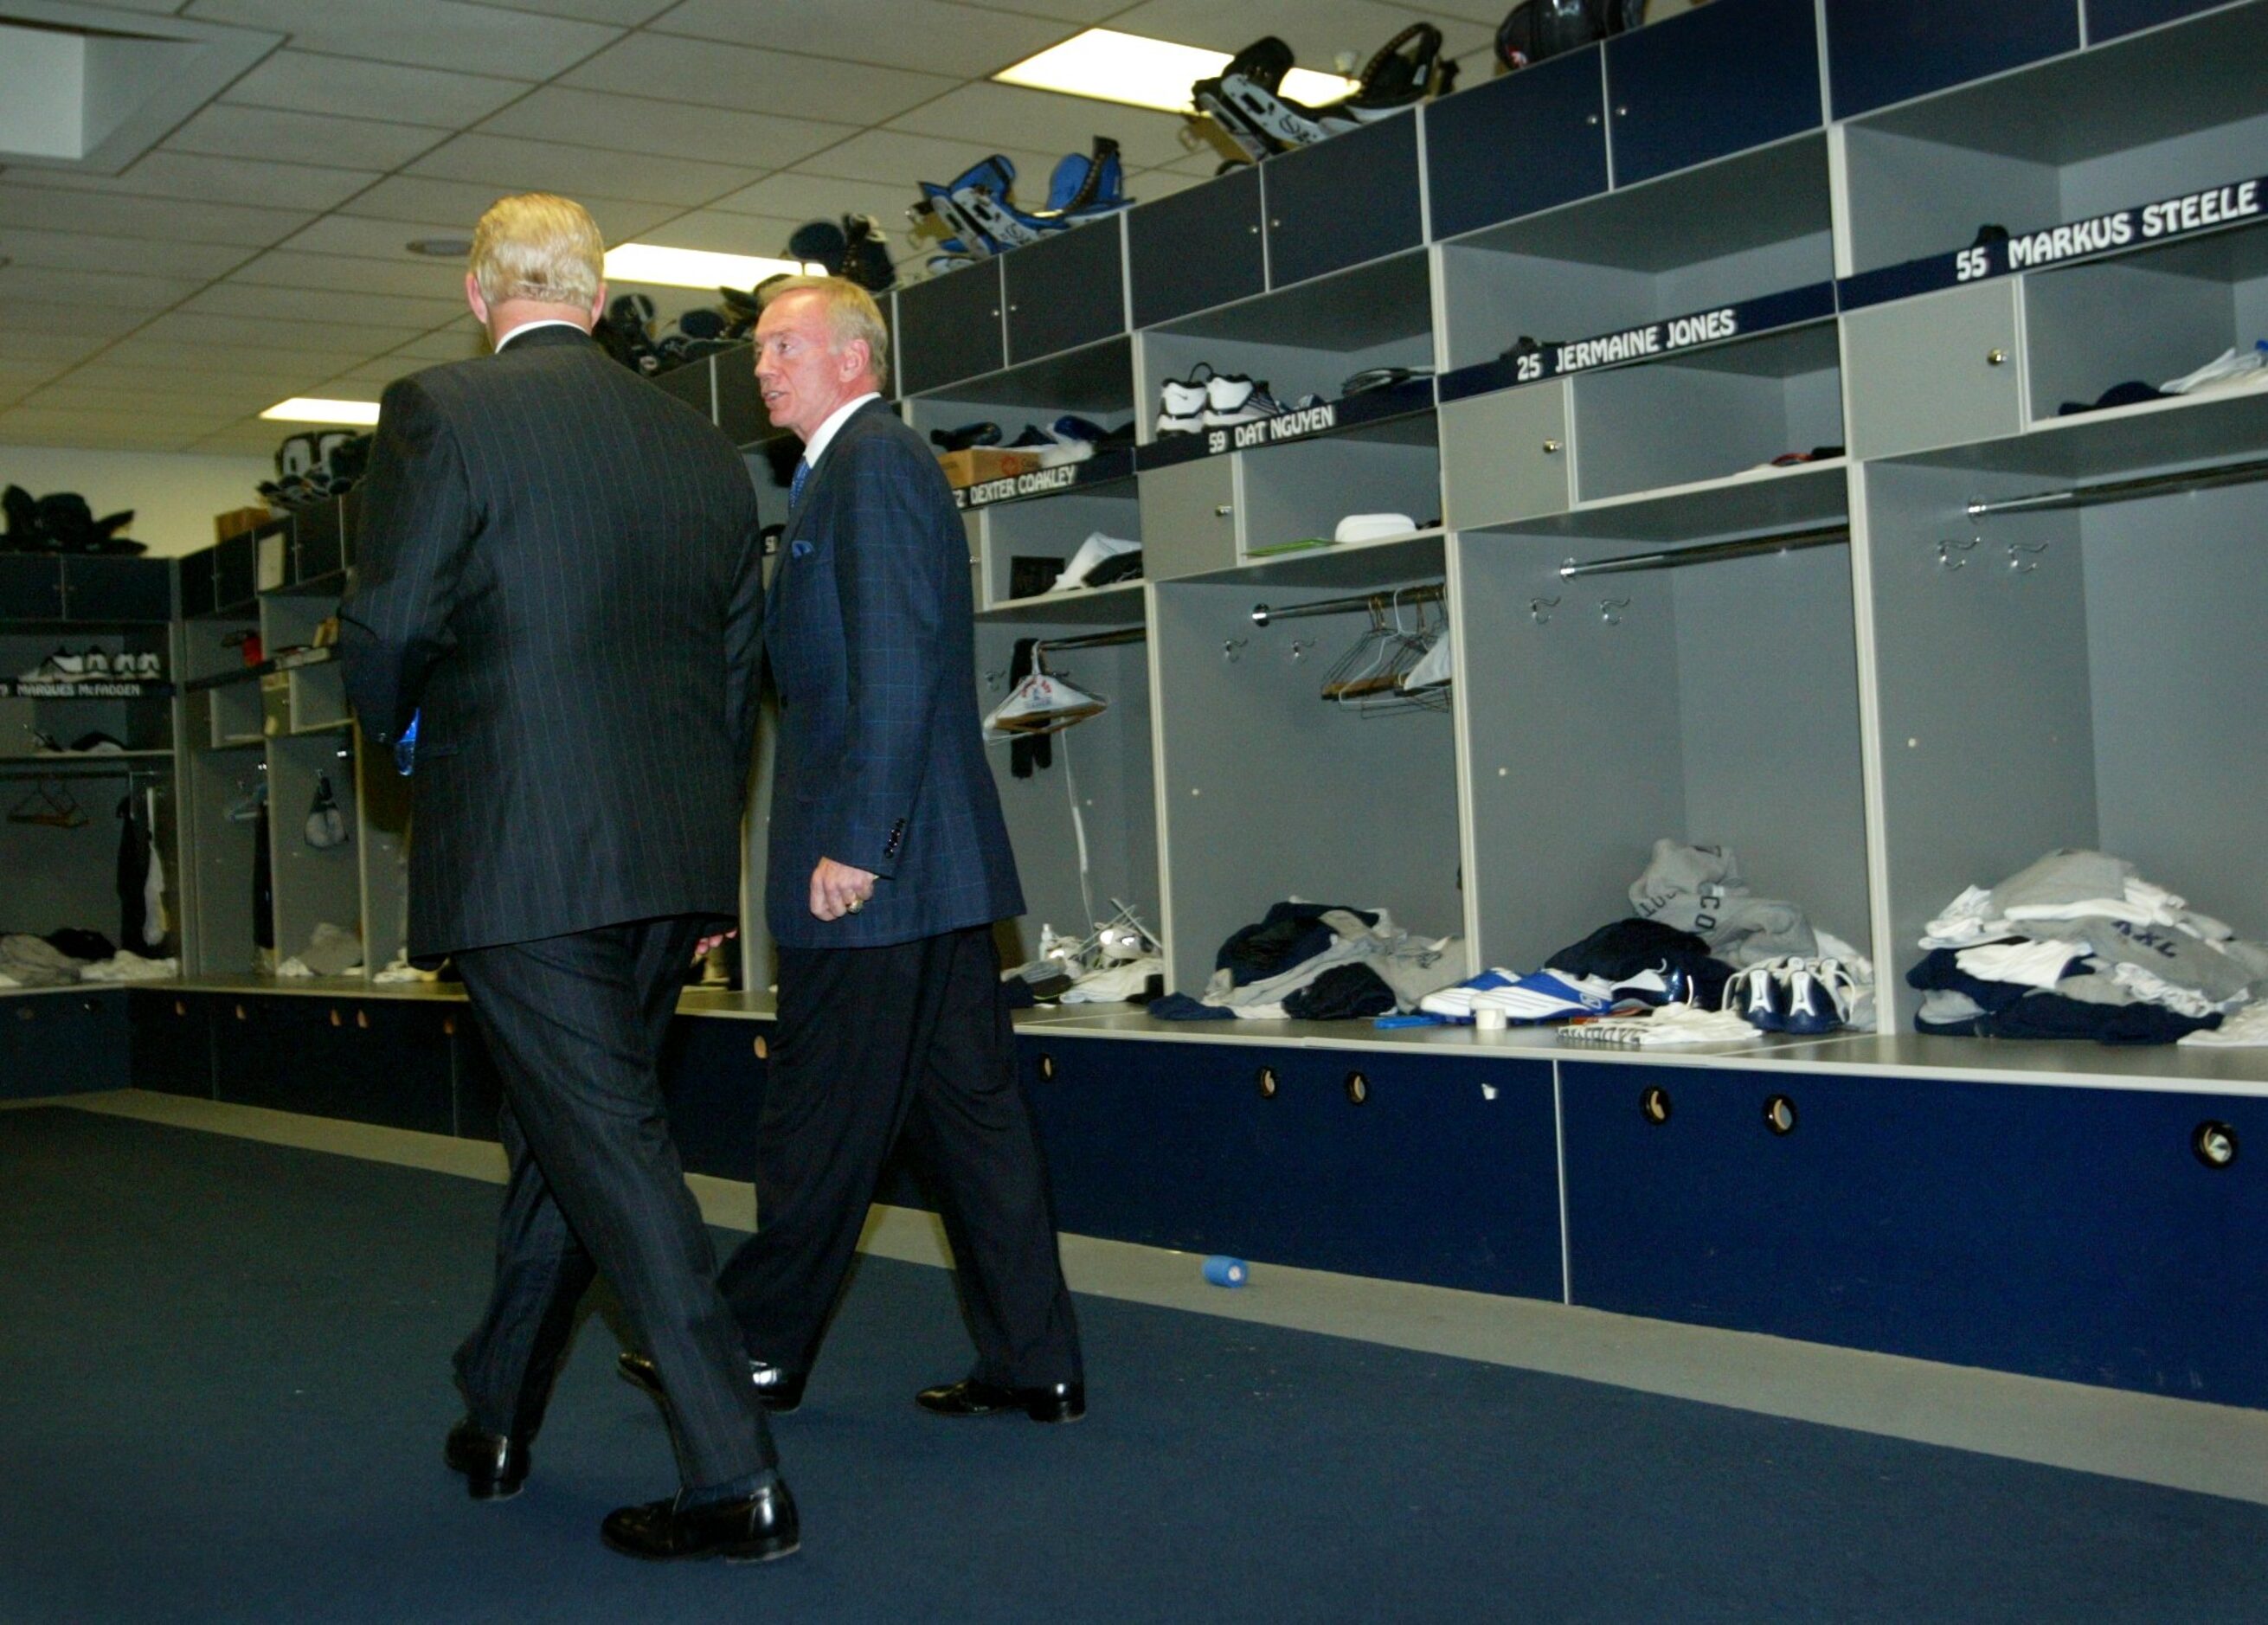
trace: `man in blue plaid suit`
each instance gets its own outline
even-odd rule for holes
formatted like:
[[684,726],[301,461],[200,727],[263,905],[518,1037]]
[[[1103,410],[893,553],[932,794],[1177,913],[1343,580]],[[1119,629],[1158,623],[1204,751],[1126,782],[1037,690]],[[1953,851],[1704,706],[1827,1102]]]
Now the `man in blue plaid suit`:
[[981,743],[967,535],[932,453],[881,398],[888,336],[870,295],[843,279],[810,277],[776,283],[757,328],[756,380],[771,420],[806,443],[765,610],[765,641],[780,711],[771,810],[767,920],[779,951],[778,1015],[755,1158],[760,1231],[726,1263],[719,1282],[741,1325],[766,1403],[783,1411],[798,1403],[887,1155],[902,1136],[939,1203],[977,1352],[970,1375],[917,1396],[932,1412],[958,1417],[1020,1411],[1041,1422],[1074,1422],[1085,1412],[1080,1353],[1038,1143],[1019,1079],[991,925],[1023,908],[996,786]]

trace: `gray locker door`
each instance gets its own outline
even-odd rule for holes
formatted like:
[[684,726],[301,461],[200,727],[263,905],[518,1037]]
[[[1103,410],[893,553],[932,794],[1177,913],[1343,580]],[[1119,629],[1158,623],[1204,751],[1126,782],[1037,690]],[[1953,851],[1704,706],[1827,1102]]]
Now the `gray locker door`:
[[1153,580],[1233,567],[1237,562],[1238,534],[1235,467],[1239,453],[1204,458],[1140,474],[1139,482],[1145,576]]
[[1447,522],[1451,529],[1462,529],[1565,511],[1571,504],[1572,453],[1568,433],[1568,381],[1558,379],[1443,405],[1439,414]]
[[2023,427],[2022,369],[2017,346],[2017,280],[2012,277],[1850,312],[1843,321],[1851,453],[1863,460],[2016,434]]

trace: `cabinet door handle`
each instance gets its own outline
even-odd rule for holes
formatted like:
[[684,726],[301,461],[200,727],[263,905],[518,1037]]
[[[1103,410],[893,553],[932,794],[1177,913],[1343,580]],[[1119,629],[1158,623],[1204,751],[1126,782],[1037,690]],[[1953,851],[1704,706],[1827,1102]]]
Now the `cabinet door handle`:
[[1215,517],[1226,518],[1232,516],[1233,510],[1232,504],[1216,504],[1213,511]]
[[1248,234],[1257,235],[1260,231],[1260,226],[1256,223],[1248,226]]
[[1547,439],[1543,442],[1542,450],[1548,455],[1556,455],[1562,448],[1562,442],[1557,439]]
[[1617,106],[1614,110],[1616,117],[1624,118],[1628,116],[1629,111],[1628,106]]
[[1020,305],[1012,302],[1008,306],[1008,310],[1011,314],[1020,312]]
[[2002,348],[1995,347],[1988,351],[1986,358],[1988,364],[1996,367],[2004,364],[2007,358],[2007,352]]
[[1601,116],[1595,113],[1586,114],[1586,123],[1587,127],[1595,128],[1601,124]]

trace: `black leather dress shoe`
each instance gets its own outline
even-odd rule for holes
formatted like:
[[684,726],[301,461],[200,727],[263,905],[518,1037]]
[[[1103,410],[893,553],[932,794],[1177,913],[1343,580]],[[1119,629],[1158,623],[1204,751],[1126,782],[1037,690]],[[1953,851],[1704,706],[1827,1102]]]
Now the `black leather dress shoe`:
[[519,1494],[530,1468],[529,1447],[526,1439],[488,1432],[466,1417],[451,1430],[445,1445],[445,1460],[450,1468],[465,1475],[469,1494],[475,1500],[497,1500]]
[[796,1504],[784,1482],[775,1482],[748,1497],[681,1508],[681,1496],[617,1510],[602,1520],[601,1537],[610,1549],[651,1561],[688,1560],[720,1556],[729,1562],[754,1562],[784,1556],[799,1549],[799,1530]]
[[[760,1362],[750,1360],[751,1379],[762,1404],[767,1410],[782,1415],[796,1410],[803,1399],[806,1377]],[[617,1374],[659,1402],[666,1396],[657,1366],[650,1357],[639,1352],[626,1350],[618,1354]]]
[[924,1390],[917,1395],[917,1404],[934,1414],[949,1416],[982,1416],[1020,1409],[1035,1422],[1057,1423],[1078,1422],[1086,1413],[1083,1383],[1064,1383],[1027,1387],[1006,1387],[966,1379],[954,1384]]

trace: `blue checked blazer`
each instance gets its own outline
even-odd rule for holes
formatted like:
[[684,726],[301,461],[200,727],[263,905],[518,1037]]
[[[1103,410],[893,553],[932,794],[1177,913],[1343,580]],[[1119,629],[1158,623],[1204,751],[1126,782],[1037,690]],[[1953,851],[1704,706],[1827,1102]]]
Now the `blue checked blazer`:
[[517,336],[497,355],[435,367],[396,381],[386,390],[356,540],[355,581],[340,610],[346,683],[366,738],[387,746],[423,708],[412,790],[409,946],[420,959],[670,915],[738,915],[742,810],[756,724],[762,588],[755,489],[734,446],[701,415],[622,367],[574,328],[553,326]]
[[[887,945],[1013,916],[1024,908],[993,776],[983,754],[973,650],[973,608],[966,533],[940,468],[921,439],[878,399],[851,414],[828,445],[789,518],[765,605],[765,642],[780,711],[769,842],[767,922],[776,942],[787,948]],[[809,912],[809,878],[822,856],[877,874],[874,896],[859,913],[823,923]]]

